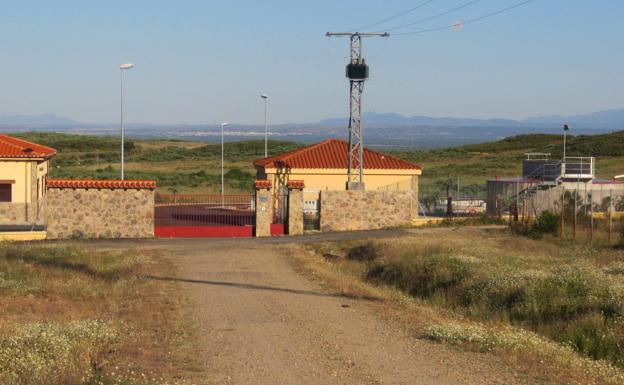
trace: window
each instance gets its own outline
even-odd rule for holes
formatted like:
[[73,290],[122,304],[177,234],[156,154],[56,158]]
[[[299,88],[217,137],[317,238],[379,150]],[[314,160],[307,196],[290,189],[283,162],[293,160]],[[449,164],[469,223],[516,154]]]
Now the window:
[[12,202],[12,184],[8,183],[0,183],[0,202]]

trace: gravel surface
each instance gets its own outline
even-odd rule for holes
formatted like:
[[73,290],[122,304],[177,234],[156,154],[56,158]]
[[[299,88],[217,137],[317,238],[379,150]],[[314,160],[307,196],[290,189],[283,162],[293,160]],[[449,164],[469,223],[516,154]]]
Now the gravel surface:
[[[368,301],[346,298],[325,290],[296,273],[283,255],[285,246],[247,240],[212,240],[176,241],[156,240],[155,241],[93,242],[93,246],[104,249],[132,248],[159,249],[178,266],[176,274],[153,277],[158,280],[178,280],[196,308],[195,314],[201,327],[200,342],[203,348],[205,372],[198,383],[213,384],[507,384],[523,383],[492,355],[463,351],[413,337],[396,324],[375,313]],[[400,235],[392,232],[388,236]]]

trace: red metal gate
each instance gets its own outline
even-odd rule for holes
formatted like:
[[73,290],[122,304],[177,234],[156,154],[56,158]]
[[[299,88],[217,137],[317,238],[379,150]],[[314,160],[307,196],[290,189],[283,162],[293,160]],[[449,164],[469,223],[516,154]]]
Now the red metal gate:
[[278,192],[273,195],[273,216],[271,225],[270,232],[272,236],[278,236],[285,235],[286,231],[287,224],[288,202],[288,192]]
[[159,237],[250,237],[254,236],[255,213],[254,194],[230,194],[226,195],[214,194],[161,194],[157,193],[155,197],[155,235]]

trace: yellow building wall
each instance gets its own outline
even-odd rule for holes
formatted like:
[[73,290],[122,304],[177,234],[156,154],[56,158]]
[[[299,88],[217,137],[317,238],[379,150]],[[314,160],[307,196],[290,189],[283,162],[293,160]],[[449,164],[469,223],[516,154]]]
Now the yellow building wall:
[[0,180],[14,180],[15,182],[12,186],[12,203],[31,203],[37,199],[36,192],[37,186],[36,184],[39,179],[39,198],[42,198],[44,194],[45,177],[48,172],[48,161],[16,160],[4,160],[0,162]]
[[[284,180],[304,180],[306,190],[329,190],[333,191],[345,190],[347,178],[346,169],[341,174],[339,170],[290,170],[285,178],[270,169],[266,171],[268,179],[272,179],[274,188],[284,184]],[[364,174],[365,190],[377,190],[381,189],[399,191],[407,191],[412,190],[412,178],[421,173],[410,169],[409,174],[405,171],[389,170],[372,170]]]
[[49,161],[42,161],[44,162],[39,162],[37,165],[37,179],[39,182],[39,199],[43,198],[45,194],[45,181],[47,174],[48,176],[49,168]]

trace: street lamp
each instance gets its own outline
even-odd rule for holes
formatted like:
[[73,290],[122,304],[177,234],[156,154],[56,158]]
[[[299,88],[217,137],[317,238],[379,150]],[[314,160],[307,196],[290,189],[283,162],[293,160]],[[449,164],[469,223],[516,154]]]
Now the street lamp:
[[564,136],[563,151],[563,163],[565,163],[566,159],[566,142],[567,132],[569,131],[569,127],[568,124],[564,124],[563,128],[564,132]]
[[265,103],[264,107],[265,119],[265,158],[269,157],[268,156],[268,102],[269,96],[266,94],[261,94],[261,98],[263,99]]
[[224,206],[224,127],[228,125],[228,123],[226,122],[222,122],[221,125],[221,197],[222,209]]
[[125,63],[121,65],[120,64],[121,80],[121,138],[121,180],[124,180],[124,71],[132,69],[135,66],[131,63]]

